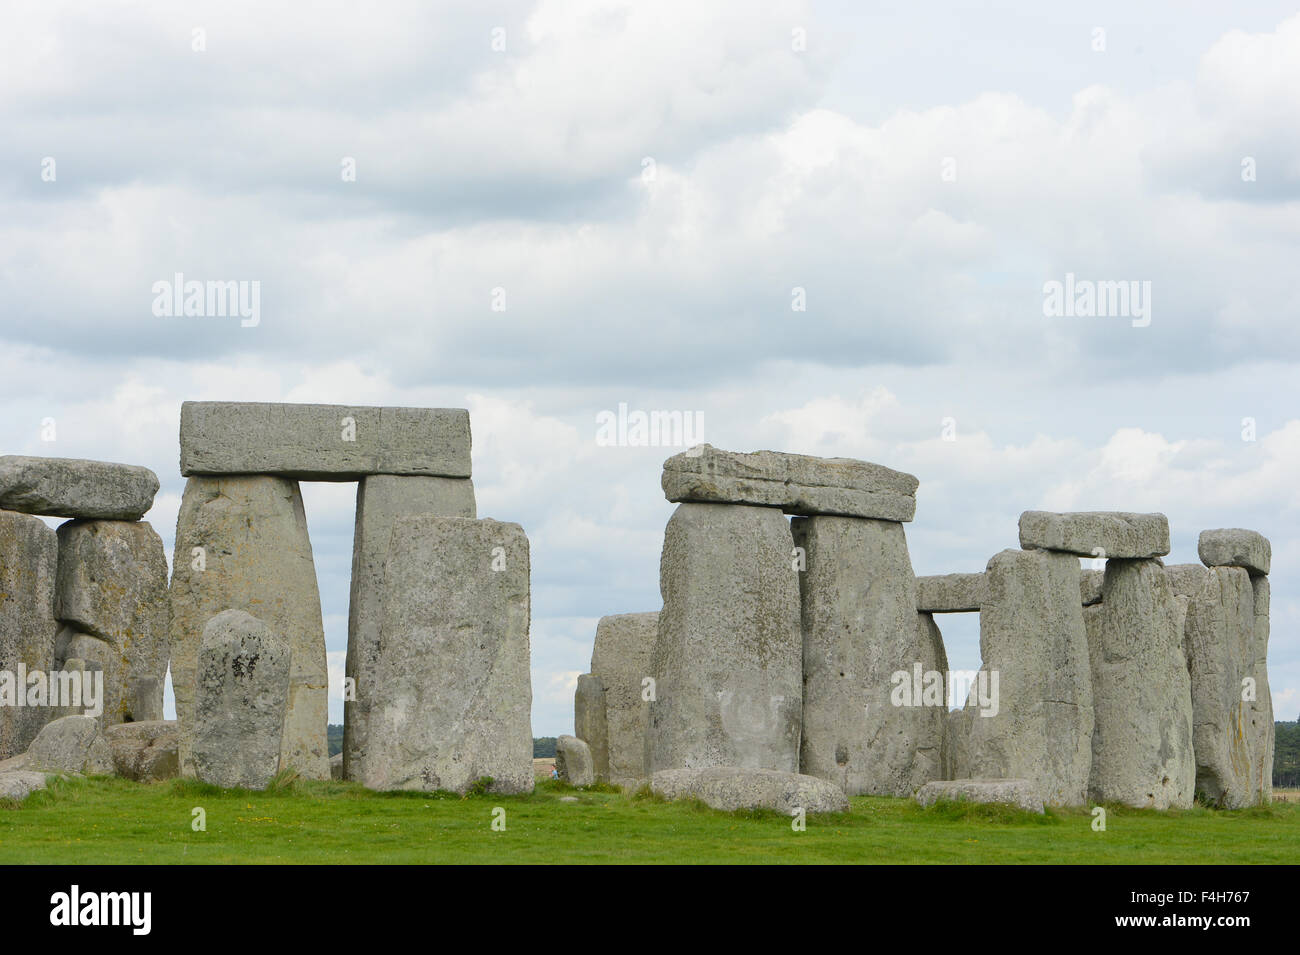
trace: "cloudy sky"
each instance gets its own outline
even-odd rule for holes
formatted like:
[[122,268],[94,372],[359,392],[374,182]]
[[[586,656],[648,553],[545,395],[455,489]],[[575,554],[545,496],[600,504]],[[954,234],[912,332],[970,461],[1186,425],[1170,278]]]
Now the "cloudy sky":
[[[181,494],[176,430],[182,400],[226,399],[465,407],[471,410],[479,515],[522,523],[532,544],[534,734],[572,732],[572,684],[587,667],[600,615],[659,609],[658,558],[670,506],[659,488],[661,462],[680,448],[600,446],[595,418],[620,406],[698,413],[712,445],[859,457],[913,473],[921,480],[908,542],[917,574],[981,570],[993,552],[1017,545],[1017,517],[1025,508],[1159,510],[1170,517],[1174,562],[1194,562],[1201,528],[1256,527],[1274,542],[1271,678],[1279,718],[1300,715],[1300,19],[1296,3],[1074,3],[903,4],[882,12],[855,3],[555,2],[82,3],[12,0],[0,43],[0,451],[144,463],[163,481],[150,519],[170,548]],[[304,485],[334,677],[343,671],[355,487]],[[155,315],[153,286],[180,273],[188,280],[260,282],[260,319]],[[1044,286],[1071,282],[1138,282],[1130,315],[1047,315]],[[978,620],[964,615],[941,620],[953,668],[978,666]]]

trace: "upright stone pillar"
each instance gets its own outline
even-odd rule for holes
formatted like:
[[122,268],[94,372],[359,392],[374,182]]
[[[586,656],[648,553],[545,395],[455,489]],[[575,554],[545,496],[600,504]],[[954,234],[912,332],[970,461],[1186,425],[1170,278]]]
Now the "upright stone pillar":
[[980,635],[983,678],[987,679],[993,705],[975,710],[969,719],[970,775],[974,778],[1022,778],[1036,782],[1046,803],[1054,805],[1081,805],[1086,801],[1093,732],[1093,689],[1089,673],[1087,640],[1080,597],[1080,569],[1077,555],[1045,550],[1004,550],[990,559],[985,576],[986,588],[981,608]]
[[1255,698],[1249,708],[1252,771],[1254,775],[1251,791],[1255,801],[1264,804],[1271,802],[1275,744],[1275,721],[1267,668],[1267,654],[1270,635],[1270,585],[1268,576],[1252,576],[1254,620],[1254,631],[1252,645],[1254,662]]
[[798,770],[802,700],[802,643],[797,575],[792,563],[793,542],[788,520],[774,507],[713,503],[682,503],[667,522],[659,579],[663,598],[652,668],[656,686],[647,738],[648,770],[721,766],[794,772]]
[[[596,674],[587,673],[579,676],[576,683],[574,708],[575,736],[587,743],[592,755],[594,772],[598,780],[609,781],[610,775],[609,730],[606,709],[606,696],[602,681]],[[644,752],[644,739],[641,746]]]
[[56,533],[38,518],[8,510],[0,510],[0,761],[23,753],[51,716],[50,707],[28,707],[26,675],[32,671],[47,672],[52,669],[56,627],[53,608],[57,561]]
[[1092,768],[1089,783],[1089,797],[1098,802],[1117,802],[1141,808],[1188,808],[1193,803],[1196,771],[1193,742],[1191,681],[1182,645],[1185,614],[1160,562],[1154,559],[1119,559],[1111,556],[1106,565],[1102,603],[1095,608],[1093,641],[1090,647],[1095,713]]
[[[796,517],[792,524],[795,545],[803,549],[806,568],[799,576],[802,604],[803,662],[803,706],[800,772],[837,783],[848,795],[867,794],[911,796],[925,783],[942,776],[942,743],[946,706],[942,698],[946,666],[941,640],[918,618],[916,586],[901,522],[834,516]],[[928,702],[912,690],[917,672],[933,684],[937,673],[938,698]]]
[[611,783],[633,790],[650,779],[645,764],[645,738],[649,720],[650,702],[644,698],[644,680],[651,675],[659,613],[650,612],[604,616],[598,623],[591,663],[591,673],[598,678],[603,689],[604,710],[606,722],[607,778]]
[[346,675],[353,680],[354,698],[344,700],[343,774],[345,779],[365,779],[369,716],[381,693],[375,683],[375,668],[379,653],[379,637],[383,590],[383,572],[395,522],[402,517],[426,515],[475,519],[476,507],[471,479],[409,475],[374,475],[361,478],[357,493],[346,665]]
[[172,677],[181,732],[179,747],[182,775],[194,775],[192,755],[196,669],[203,629],[213,616],[228,609],[242,610],[265,622],[271,632],[283,636],[290,648],[289,698],[282,743],[281,768],[293,768],[307,779],[330,779],[326,733],[328,681],[320,599],[307,525],[298,481],[277,476],[189,477],[178,516],[171,589],[172,621]]

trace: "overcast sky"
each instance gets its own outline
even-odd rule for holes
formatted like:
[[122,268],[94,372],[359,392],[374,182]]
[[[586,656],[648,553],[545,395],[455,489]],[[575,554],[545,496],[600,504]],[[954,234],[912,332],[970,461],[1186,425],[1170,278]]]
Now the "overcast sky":
[[[1294,3],[1092,3],[911,3],[866,13],[861,3],[563,2],[513,3],[9,2],[0,47],[0,452],[96,458],[151,466],[163,483],[150,519],[171,549],[183,481],[177,468],[179,404],[189,398],[468,407],[479,516],[520,522],[532,543],[533,733],[571,733],[573,681],[588,668],[596,621],[605,614],[659,609],[658,556],[670,512],[659,485],[662,461],[681,448],[599,446],[596,415],[619,408],[697,412],[712,445],[857,457],[916,474],[921,484],[908,543],[917,574],[981,570],[996,551],[1014,546],[1023,509],[1163,511],[1170,519],[1174,562],[1193,562],[1202,528],[1257,528],[1273,540],[1271,681],[1278,718],[1300,714],[1300,121],[1300,16]],[[342,677],[355,486],[304,484],[333,679]],[[153,285],[179,273],[188,280],[260,282],[260,319],[155,316]],[[1045,315],[1045,282],[1136,282],[1148,314]],[[953,668],[978,667],[977,616],[940,618]]]

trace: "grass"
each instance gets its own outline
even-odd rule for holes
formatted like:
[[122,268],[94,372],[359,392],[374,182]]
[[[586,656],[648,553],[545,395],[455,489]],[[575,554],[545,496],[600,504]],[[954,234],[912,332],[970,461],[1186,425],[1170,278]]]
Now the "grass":
[[[20,804],[0,806],[0,864],[33,863],[545,863],[1092,863],[1144,864],[1294,863],[1300,839],[1300,805],[1290,803],[1225,813],[1204,808],[1165,812],[1108,807],[1106,832],[1093,832],[1090,810],[1056,810],[1040,816],[1002,807],[950,804],[921,809],[912,800],[855,796],[849,814],[808,817],[806,832],[793,832],[789,818],[768,810],[721,814],[697,803],[667,803],[644,794],[628,796],[610,787],[582,790],[544,780],[531,796],[372,793],[355,784],[284,779],[268,792],[226,791],[188,779],[145,785],[113,778],[56,780]],[[505,831],[492,830],[495,807],[505,808]],[[195,807],[204,810],[207,831],[192,830]]]

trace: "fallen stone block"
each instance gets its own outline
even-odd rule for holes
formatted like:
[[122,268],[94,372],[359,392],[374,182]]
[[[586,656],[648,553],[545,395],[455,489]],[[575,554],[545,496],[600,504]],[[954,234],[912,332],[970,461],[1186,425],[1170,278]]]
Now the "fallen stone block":
[[281,768],[282,736],[285,728],[290,686],[290,652],[288,643],[260,620],[243,611],[230,609],[215,615],[204,628],[198,668],[191,753],[198,779],[225,788],[265,789]]
[[916,577],[917,601],[917,611],[932,613],[978,612],[981,606],[985,586],[983,573],[960,573],[944,575]]
[[745,769],[733,767],[711,767],[707,768],[659,770],[652,775],[650,785],[653,792],[669,800],[689,798],[698,799],[714,809],[729,811],[748,809],[770,809],[788,815],[802,809],[806,814],[841,812],[849,811],[849,799],[838,787],[820,778],[795,773],[762,769]]
[[54,648],[57,630],[53,609],[57,562],[57,534],[37,517],[0,509],[0,760],[23,753],[52,715],[47,707],[27,705],[27,675],[34,671],[47,672],[54,666]]
[[371,789],[466,792],[484,777],[491,777],[490,793],[525,793],[533,790],[529,637],[529,546],[520,525],[483,520],[423,516],[398,519],[394,526],[385,572],[383,608],[376,679],[383,692],[372,708],[364,784]]
[[155,473],[144,467],[80,459],[12,456],[0,456],[0,508],[38,515],[74,518],[135,521],[151,509],[160,482]]
[[583,740],[567,735],[561,735],[557,738],[556,751],[556,767],[558,778],[576,787],[591,786],[595,781],[595,776],[591,750]]
[[[56,655],[60,661],[74,655],[102,663],[105,681],[104,724],[161,719],[164,683],[170,655],[170,607],[166,558],[161,538],[146,521],[73,520],[58,527],[58,569],[55,593],[55,614],[62,624]],[[66,646],[71,627],[79,635],[96,638],[102,645],[97,654]]]
[[151,720],[111,725],[103,731],[110,748],[116,775],[139,782],[152,782],[176,778],[179,774],[178,746],[179,729],[175,720]]
[[242,402],[185,402],[180,413],[181,473],[185,476],[204,475],[265,474],[301,480],[352,481],[374,474],[419,475],[468,478],[471,473],[469,411],[462,409],[443,409]]
[[364,779],[370,713],[383,691],[375,682],[383,591],[383,574],[394,524],[401,517],[425,515],[467,518],[476,518],[476,503],[471,479],[398,475],[372,475],[360,480],[357,494],[348,629],[346,672],[354,681],[355,699],[344,701],[345,726],[343,748],[344,778]]
[[1076,556],[1045,550],[1004,550],[990,559],[986,573],[987,593],[980,620],[981,669],[999,680],[992,704],[970,718],[970,773],[973,778],[1029,779],[1048,805],[1080,806],[1086,802],[1093,733],[1093,682],[1090,675],[1087,638],[1080,599],[1080,568]]
[[1187,602],[1174,594],[1162,565],[1156,560],[1125,560],[1109,558],[1106,565],[1103,600],[1088,626],[1095,716],[1089,794],[1095,802],[1116,802],[1140,808],[1186,808],[1192,806],[1196,771],[1193,744],[1191,682],[1182,644]]
[[1170,549],[1168,520],[1165,515],[1157,513],[1145,514],[1118,512],[1082,512],[1058,513],[1039,511],[1025,511],[1018,522],[1021,548],[1060,551],[1088,557],[1123,558],[1147,558],[1167,555]]
[[89,775],[111,775],[115,771],[111,749],[101,733],[97,719],[87,716],[67,716],[50,722],[43,727],[27,751],[26,767],[41,772],[74,773]]
[[794,772],[798,768],[803,692],[799,585],[792,555],[794,548],[789,522],[774,508],[712,503],[681,503],[667,523],[660,568],[662,602],[651,676],[657,681],[647,734],[648,770],[726,766]]
[[1004,804],[1035,813],[1045,813],[1044,802],[1033,780],[1019,779],[960,779],[948,781],[936,781],[928,783],[917,792],[916,800],[923,807],[928,807],[940,802],[962,802],[982,804]]
[[13,770],[0,773],[0,800],[7,800],[21,801],[32,792],[45,789],[47,785],[47,777],[45,773],[41,772],[22,770]]
[[603,688],[607,730],[608,762],[608,781],[628,789],[635,789],[649,778],[645,758],[645,742],[650,710],[643,681],[651,675],[659,612],[607,615],[598,622],[591,662],[591,673],[598,677]]
[[[803,702],[799,771],[833,782],[846,793],[911,796],[921,784],[942,775],[941,755],[946,706],[943,694],[947,666],[941,640],[931,618],[918,618],[915,582],[902,524],[896,522],[829,516],[794,518],[792,530],[796,546],[803,549],[806,567],[799,573],[803,658]],[[920,683],[929,674],[938,691],[933,700],[922,699]]]
[[328,779],[327,711],[328,677],[320,597],[300,487],[295,481],[269,476],[195,477],[188,479],[178,518],[170,596],[172,610],[171,669],[178,717],[181,727],[180,756],[183,775],[195,775],[188,751],[194,716],[197,659],[204,628],[212,617],[227,609],[241,609],[263,621],[271,632],[288,642],[290,651],[290,690],[281,753],[281,768],[293,768],[305,779]]
[[1255,531],[1237,528],[1202,530],[1198,540],[1198,556],[1207,567],[1226,566],[1244,567],[1253,576],[1268,575],[1271,562],[1271,543],[1267,538]]
[[810,515],[824,514],[898,521],[911,521],[915,511],[916,477],[883,466],[845,458],[827,458],[768,451],[745,453],[723,451],[705,444],[666,460],[661,482],[668,501],[676,502],[744,504],[777,507],[791,514]]

